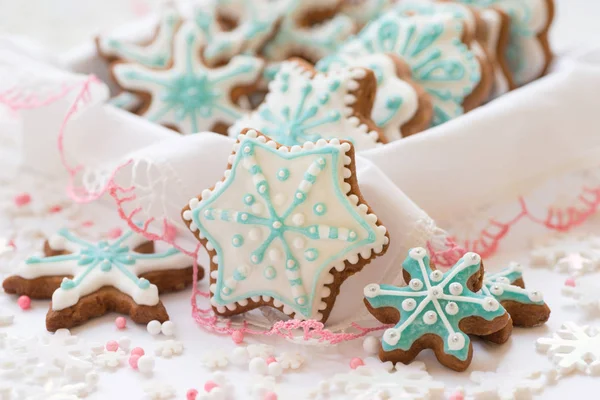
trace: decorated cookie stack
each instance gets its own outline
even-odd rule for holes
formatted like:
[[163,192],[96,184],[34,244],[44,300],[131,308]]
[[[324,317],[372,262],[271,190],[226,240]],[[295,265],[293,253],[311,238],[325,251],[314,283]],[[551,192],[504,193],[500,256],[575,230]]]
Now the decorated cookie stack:
[[472,0],[444,1],[336,0],[314,1],[286,0],[199,0],[193,11],[168,8],[163,13],[154,38],[145,44],[103,37],[97,40],[98,52],[110,62],[113,79],[124,90],[114,104],[126,102],[131,111],[184,134],[211,131],[236,137],[243,128],[255,128],[282,144],[290,145],[330,138],[352,141],[357,151],[366,150],[414,134],[456,118],[490,100],[544,75],[552,59],[547,37],[554,13],[552,0]]

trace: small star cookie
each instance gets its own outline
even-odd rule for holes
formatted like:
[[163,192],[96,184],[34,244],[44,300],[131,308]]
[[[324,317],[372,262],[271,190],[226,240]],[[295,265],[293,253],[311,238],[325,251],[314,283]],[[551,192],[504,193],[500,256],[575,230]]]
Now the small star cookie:
[[408,285],[404,287],[374,284],[367,285],[364,290],[365,304],[370,312],[381,322],[396,325],[384,332],[379,355],[382,361],[409,363],[424,349],[431,348],[441,364],[456,371],[463,371],[469,366],[472,358],[472,346],[468,334],[486,336],[502,330],[509,322],[509,314],[494,297],[476,293],[481,288],[483,271],[480,256],[474,253],[467,253],[446,273],[432,268],[426,250],[422,248],[410,249],[407,259],[403,262],[403,273]]
[[[92,318],[100,316],[110,311],[129,314],[134,322],[145,324],[152,320],[168,321],[168,315],[159,297],[159,292],[181,290],[192,282],[192,258],[172,248],[162,252],[155,252],[154,243],[131,231],[126,232],[112,242],[103,241],[93,243],[80,238],[66,230],[61,230],[56,236],[52,237],[45,243],[44,256],[29,258],[18,267],[15,274],[4,280],[3,287],[6,293],[25,295],[39,299],[53,298],[46,319],[46,326],[49,331],[77,326]],[[199,279],[203,274],[203,270],[199,269]]]
[[242,110],[236,103],[241,95],[251,92],[259,79],[263,66],[263,60],[250,56],[236,56],[226,65],[216,68],[209,68],[203,64],[199,52],[206,44],[206,37],[190,22],[186,22],[177,33],[174,44],[174,61],[171,67],[161,70],[151,69],[135,63],[116,63],[112,69],[115,80],[122,88],[140,95],[144,100],[144,105],[138,113],[149,120],[172,127],[184,134],[195,133],[210,130],[220,133],[226,133],[227,127],[242,115]]
[[240,133],[223,180],[210,189],[205,189],[200,197],[191,199],[181,213],[184,221],[208,251],[211,261],[210,285],[211,303],[216,314],[226,316],[238,314],[263,306],[271,306],[296,319],[313,319],[325,322],[329,316],[343,281],[387,250],[389,240],[387,231],[362,198],[356,181],[353,146],[349,143],[336,139],[307,142],[301,147],[280,145],[254,130],[250,129]]
[[326,74],[316,72],[311,65],[299,59],[283,63],[280,70],[269,85],[269,91],[263,104],[255,111],[235,123],[229,130],[230,136],[235,137],[245,128],[257,129],[277,142],[286,146],[301,145],[307,141],[314,142],[320,139],[336,138],[350,141],[358,151],[373,148],[384,141],[380,132],[369,117],[375,96],[376,82],[374,74],[369,69],[359,68],[339,69],[333,72]]

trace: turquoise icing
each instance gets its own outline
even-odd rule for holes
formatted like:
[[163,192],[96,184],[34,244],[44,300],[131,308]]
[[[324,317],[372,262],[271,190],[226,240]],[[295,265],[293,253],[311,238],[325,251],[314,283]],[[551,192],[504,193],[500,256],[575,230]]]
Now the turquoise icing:
[[234,247],[240,247],[243,245],[244,241],[243,235],[237,234],[235,235],[234,235],[232,239],[232,243]]
[[306,260],[310,261],[314,261],[318,258],[319,254],[318,250],[314,248],[309,248],[311,249],[307,249],[304,253]]
[[75,236],[65,229],[58,231],[58,235],[70,242],[74,243],[82,247],[79,252],[63,255],[43,257],[31,257],[24,262],[29,265],[55,263],[67,261],[76,261],[79,266],[87,268],[82,274],[78,275],[76,279],[71,279],[65,278],[61,284],[61,289],[68,290],[77,287],[86,277],[89,273],[98,266],[102,272],[107,272],[116,267],[126,278],[132,280],[140,289],[146,289],[150,286],[148,281],[143,278],[139,278],[128,269],[128,266],[134,265],[137,261],[146,259],[159,259],[166,258],[178,253],[177,249],[172,248],[164,252],[149,254],[142,254],[134,251],[121,243],[127,240],[133,235],[132,231],[126,232],[113,242],[101,241],[95,244],[84,240]]
[[483,280],[482,294],[495,297],[500,302],[509,300],[528,305],[540,305],[544,304],[543,298],[539,292],[527,290],[513,284],[516,281],[522,278],[522,273],[516,266],[510,266],[497,273],[486,273]]
[[[329,146],[295,152],[281,152],[257,140],[245,136],[240,143],[228,177],[220,187],[214,191],[208,199],[202,200],[199,206],[192,211],[192,220],[215,249],[218,260],[218,275],[215,289],[212,299],[218,304],[225,305],[254,296],[270,296],[298,310],[305,316],[310,316],[314,301],[320,300],[320,292],[316,294],[316,284],[321,273],[328,272],[335,260],[343,259],[345,255],[356,252],[358,248],[374,243],[377,239],[376,234],[366,221],[355,209],[342,188],[340,157],[344,157],[344,152],[337,147]],[[285,274],[289,284],[289,291],[294,295],[289,297],[281,287],[265,286],[263,290],[241,293],[227,286],[227,270],[238,267],[225,265],[223,247],[213,235],[210,222],[217,219],[234,224],[249,225],[268,230],[267,236],[250,254],[249,264],[258,265],[265,261],[265,255],[275,241],[279,242],[284,252],[282,259],[274,266],[269,265],[262,272],[268,280],[268,271],[275,270],[273,277],[280,273]],[[310,191],[302,190],[308,183],[326,180],[333,186],[335,196],[327,201],[332,201],[362,228],[361,234],[347,228],[331,226],[324,224],[296,225],[291,222],[295,209],[306,201]],[[310,160],[309,166],[299,182],[290,205],[284,210],[278,212],[272,200],[272,184],[278,180],[270,180],[264,174],[259,160],[266,160],[281,165],[289,165],[289,161],[296,162]],[[307,262],[296,258],[291,250],[291,240],[295,237],[300,237],[312,241],[324,241],[325,245],[333,239],[347,243],[341,251],[326,258],[319,258],[319,265],[310,265],[315,271],[313,282],[304,282],[299,272]],[[238,190],[239,185],[246,187],[246,181],[241,181],[237,178],[240,168],[247,171],[253,176],[252,183],[257,195],[265,202],[268,217],[259,216],[249,212],[218,208],[219,200],[230,190]],[[233,296],[226,298],[222,297],[229,294]],[[315,252],[315,261],[319,255]]]
[[325,203],[320,202],[320,203],[315,204],[315,205],[313,208],[314,213],[319,216],[323,216],[327,211],[327,207]]
[[247,194],[244,196],[244,200],[243,200],[245,204],[250,206],[250,205],[254,204],[255,201],[255,197],[251,194]]
[[277,175],[278,180],[282,181],[286,181],[289,177],[290,176],[290,172],[288,168],[280,168]]
[[[432,97],[434,109],[433,125],[437,125],[464,114],[462,103],[477,85],[481,78],[480,66],[473,52],[460,41],[464,27],[459,21],[443,18],[424,20],[405,18],[395,11],[391,11],[370,23],[355,37],[348,40],[339,50],[337,56],[349,56],[358,57],[362,55],[382,53],[392,53],[401,57],[411,68],[413,80],[422,86]],[[452,30],[452,40],[441,39],[448,29]]]
[[[468,357],[470,342],[469,336],[460,330],[459,324],[462,319],[474,316],[490,321],[505,314],[505,309],[492,297],[472,292],[467,286],[468,279],[480,270],[480,257],[473,253],[467,253],[450,269],[445,273],[435,272],[430,268],[430,260],[423,248],[409,250],[409,255],[401,266],[412,276],[409,285],[405,287],[372,284],[365,287],[365,298],[373,308],[392,307],[399,311],[401,318],[394,328],[389,329],[385,332],[382,343],[383,350],[389,352],[398,349],[408,351],[416,340],[426,334],[433,334],[441,338],[444,344],[444,352],[464,361]],[[427,316],[434,316],[434,320],[426,322]]]
[[271,266],[265,267],[263,274],[266,279],[270,280],[274,279],[277,275],[276,269]]

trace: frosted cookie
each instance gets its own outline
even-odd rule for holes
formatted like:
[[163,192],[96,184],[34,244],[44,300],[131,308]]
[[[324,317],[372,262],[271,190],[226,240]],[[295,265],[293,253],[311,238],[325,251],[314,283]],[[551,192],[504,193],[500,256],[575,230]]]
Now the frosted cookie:
[[207,39],[203,52],[205,62],[211,66],[217,65],[227,62],[234,56],[239,54],[252,55],[258,54],[265,42],[274,35],[282,12],[270,0],[210,0],[195,7],[194,20],[197,26],[204,34]]
[[525,284],[523,280],[521,267],[517,264],[513,264],[498,273],[485,273],[483,283],[482,294],[488,296],[492,296],[497,299],[510,315],[515,326],[526,327],[533,327],[538,326],[546,322],[549,318],[550,314],[550,310],[543,300],[543,295],[538,291],[525,289]]
[[144,66],[152,68],[165,68],[171,64],[173,56],[173,39],[179,26],[184,19],[174,7],[166,7],[161,13],[159,23],[154,38],[146,43],[132,43],[126,40],[101,36],[96,39],[96,46],[99,54],[109,61],[114,61],[118,60],[138,63]]
[[326,74],[316,72],[311,65],[299,59],[282,63],[279,73],[269,85],[269,91],[265,100],[256,111],[236,122],[229,130],[229,136],[236,137],[244,128],[252,128],[260,131],[278,143],[288,146],[301,145],[306,142],[315,142],[320,139],[338,138],[352,142],[357,151],[370,149],[383,142],[381,133],[370,119],[376,88],[376,79],[372,71],[362,68],[342,69]]
[[250,56],[236,56],[226,65],[216,68],[209,68],[201,61],[200,52],[206,42],[206,38],[190,22],[186,22],[177,33],[174,44],[175,48],[173,66],[163,70],[156,70],[132,63],[116,63],[112,69],[115,80],[123,89],[136,93],[144,99],[144,105],[138,114],[152,121],[174,128],[184,134],[210,131],[225,133],[230,124],[242,116],[243,112],[236,102],[243,95],[252,92],[261,74],[264,62],[260,59]]
[[[6,293],[24,295],[38,299],[52,298],[45,325],[49,331],[77,326],[111,311],[128,314],[134,322],[145,324],[152,320],[164,321],[170,319],[159,297],[159,292],[182,290],[193,281],[192,259],[173,248],[160,252],[155,252],[154,243],[131,231],[126,232],[114,241],[93,243],[80,238],[65,230],[61,230],[56,236],[52,237],[45,243],[44,256],[30,258],[17,268],[16,273],[4,280],[3,287]],[[203,270],[199,268],[199,280],[203,275]]]
[[282,61],[295,56],[301,57],[313,63],[336,50],[342,42],[355,32],[355,25],[350,17],[338,13],[341,5],[341,0],[290,0],[275,3],[272,7],[285,6],[283,16],[277,34],[265,46],[263,53],[269,61]]
[[342,4],[341,12],[350,17],[361,27],[365,25],[372,20],[377,18],[384,12],[391,7],[394,2],[393,0],[344,0]]
[[554,17],[554,0],[457,0],[456,1],[484,9],[490,8],[500,10],[510,16],[510,37],[506,52],[506,57],[516,85],[520,86],[536,79],[544,75],[553,58],[548,39],[548,33]]
[[204,190],[200,197],[192,199],[182,212],[183,220],[209,253],[211,262],[210,285],[211,304],[216,314],[224,316],[236,315],[262,306],[271,306],[296,319],[312,319],[324,322],[328,319],[341,285],[345,279],[360,270],[372,260],[386,252],[389,240],[387,231],[361,196],[356,179],[353,147],[350,143],[333,139],[329,141],[306,142],[303,146],[282,146],[254,130],[243,131],[236,143],[223,179],[212,188]]
[[[482,72],[489,74],[493,72],[493,76],[485,77],[486,81],[493,80],[493,98],[514,88],[510,71],[504,54],[509,37],[509,20],[503,13],[487,9],[485,16],[473,8],[462,4],[450,2],[425,2],[412,0],[399,3],[392,8],[400,15],[405,17],[422,16],[433,16],[446,14],[464,23],[468,32],[467,36],[471,38],[470,48],[475,51],[479,59],[487,60],[480,63],[491,65],[492,71],[486,70]],[[474,91],[471,96],[477,98],[478,94]],[[464,106],[468,109],[479,104]],[[468,97],[465,103],[469,103]]]
[[409,284],[405,287],[371,284],[364,288],[365,304],[370,312],[381,322],[396,325],[384,332],[379,355],[382,361],[409,363],[424,349],[432,349],[441,364],[456,371],[463,371],[469,366],[472,358],[472,345],[468,335],[486,336],[502,330],[509,322],[509,314],[494,297],[476,293],[481,288],[483,269],[479,255],[467,252],[451,269],[444,273],[431,267],[429,258],[424,248],[415,248],[410,250],[407,258],[402,265],[404,277]]
[[337,53],[358,58],[369,54],[392,53],[399,57],[410,66],[413,81],[421,86],[430,94],[434,111],[433,125],[438,125],[459,116],[485,101],[488,97],[491,90],[492,80],[491,66],[487,60],[478,56],[478,52],[469,46],[474,42],[465,24],[451,16],[445,14],[432,17],[416,17],[408,18],[400,16],[397,12],[391,11],[369,24],[355,37],[347,41]]
[[422,88],[412,81],[410,67],[395,55],[387,53],[380,53],[358,57],[354,57],[338,54],[327,57],[317,63],[316,68],[322,71],[333,71],[341,68],[352,67],[364,67],[373,71],[377,81],[377,90],[371,118],[383,132],[386,140],[391,141],[417,133],[426,129],[430,126],[433,112],[430,96]]

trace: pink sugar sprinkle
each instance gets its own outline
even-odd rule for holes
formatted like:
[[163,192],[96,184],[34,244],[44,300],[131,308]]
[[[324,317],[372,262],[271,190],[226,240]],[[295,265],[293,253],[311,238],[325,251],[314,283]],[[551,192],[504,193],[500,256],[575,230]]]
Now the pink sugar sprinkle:
[[457,391],[451,394],[448,399],[451,400],[464,400],[464,394],[462,390],[457,390]]
[[236,345],[242,343],[244,339],[244,335],[242,331],[234,331],[231,335],[232,339]]
[[57,213],[62,211],[63,207],[59,205],[55,205],[51,207],[50,206],[49,212],[52,213]]
[[141,356],[142,355],[132,354],[129,359],[129,364],[131,367],[132,368],[136,370],[138,369],[138,361]]
[[274,363],[272,362],[277,362],[276,358],[272,356],[266,359],[266,363],[269,364]]
[[204,384],[204,388],[205,392],[209,393],[215,388],[219,386],[218,384],[211,380],[209,380]]
[[14,197],[14,202],[16,206],[21,207],[26,205],[30,203],[31,201],[31,196],[27,193],[23,193]]
[[264,397],[264,400],[277,400],[278,398],[277,394],[273,392],[267,392]]
[[107,233],[107,237],[110,239],[115,239],[119,238],[122,234],[123,232],[121,228],[117,227],[117,228],[112,229]]
[[567,278],[564,284],[566,285],[564,286],[574,287],[576,286],[576,282],[574,278],[570,277],[571,278]]
[[94,223],[95,222],[87,220],[89,221],[85,221],[82,223],[82,227],[90,227],[94,226]]
[[189,389],[186,394],[186,399],[189,400],[194,400],[197,398],[198,392],[196,389]]
[[16,245],[13,239],[12,239],[10,240],[9,240],[7,244],[9,247],[16,248]]
[[350,367],[353,369],[355,369],[359,367],[364,365],[364,361],[360,358],[357,357],[353,358],[352,358],[350,362]]
[[140,356],[140,357],[145,354],[145,350],[144,352],[143,348],[137,347],[131,350],[131,354],[132,356],[135,355]]
[[118,350],[119,346],[118,342],[113,340],[106,342],[106,348],[108,351],[115,352]]
[[23,295],[18,298],[17,303],[22,310],[27,310],[31,308],[31,300],[29,296]]
[[115,324],[117,328],[121,330],[126,328],[126,324],[127,322],[125,318],[123,317],[117,317],[115,320]]

